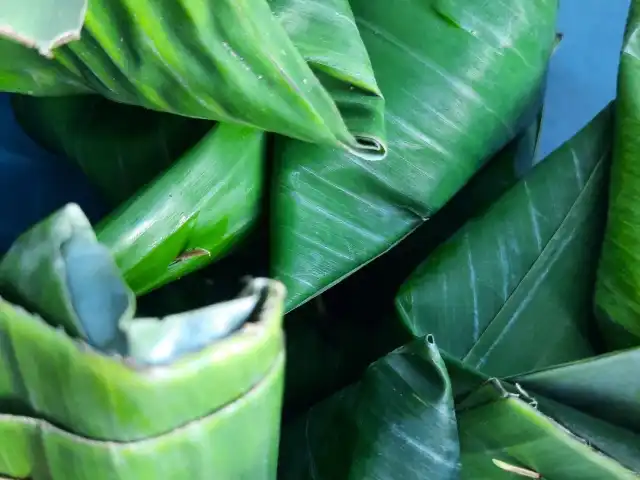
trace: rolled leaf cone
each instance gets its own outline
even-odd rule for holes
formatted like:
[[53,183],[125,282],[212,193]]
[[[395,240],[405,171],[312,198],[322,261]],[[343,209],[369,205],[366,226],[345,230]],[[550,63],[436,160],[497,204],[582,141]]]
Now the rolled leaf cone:
[[623,45],[618,81],[618,94],[616,104],[616,123],[614,156],[611,175],[610,200],[605,240],[602,251],[595,298],[596,311],[609,346],[615,348],[640,344],[640,252],[637,247],[640,236],[640,174],[638,159],[640,144],[637,139],[640,126],[640,28],[640,2],[633,0]]
[[[571,392],[596,393],[598,389],[589,387],[587,372],[596,378],[600,387],[607,384],[617,407],[624,404],[616,402],[638,388],[638,382],[629,378],[627,373],[636,352],[624,352],[618,357],[598,357],[534,372],[518,378],[501,379],[491,378],[439,351],[429,335],[411,342],[371,364],[360,380],[315,405],[305,413],[284,425],[279,470],[281,479],[298,480],[322,478],[402,478],[408,480],[427,478],[455,478],[482,480],[525,478],[539,479],[558,478],[570,480],[635,479],[640,471],[640,431],[627,425],[621,426],[607,419],[607,407],[598,409],[600,414],[577,406],[575,400],[586,406],[588,397],[573,397]],[[520,347],[532,356],[537,355],[537,345],[531,343]],[[637,409],[630,405],[618,415],[634,416]],[[548,397],[532,387],[534,383],[546,390]]]
[[385,100],[386,129],[390,140],[388,158],[383,162],[367,162],[341,151],[286,139],[279,141],[272,206],[272,254],[274,262],[271,276],[282,280],[288,288],[287,310],[291,310],[331,287],[369,262],[388,251],[440,209],[490,157],[518,133],[518,121],[539,90],[554,43],[557,0],[519,0],[508,3],[449,0],[402,0],[391,8],[385,0],[352,0],[351,6]]
[[97,239],[110,248],[128,284],[139,295],[204,266],[224,255],[247,234],[259,214],[263,180],[264,133],[252,128],[219,123],[212,129],[176,163],[101,221],[96,227]]
[[[398,294],[399,321],[417,339],[373,363],[359,380],[284,424],[280,469],[288,479],[312,479],[322,474],[330,478],[340,465],[372,465],[372,477],[391,468],[407,479],[424,478],[424,473],[447,464],[437,450],[450,443],[420,420],[435,408],[429,397],[423,393],[442,385],[440,378],[410,359],[399,364],[398,355],[421,350],[425,343],[424,333],[434,332],[448,351],[441,350],[455,406],[461,465],[450,464],[449,475],[468,479],[551,478],[583,479],[614,478],[637,478],[639,445],[634,400],[639,383],[630,377],[637,351],[592,358],[596,347],[590,343],[590,301],[606,205],[606,173],[610,150],[610,110],[606,110],[586,128],[474,217],[454,237],[433,252]],[[487,293],[502,291],[501,262],[477,262],[475,284],[484,287],[482,309],[462,308],[475,300],[465,280],[453,280],[469,272],[468,254],[496,254],[491,241],[511,238],[521,248],[511,251],[514,283],[523,287],[491,304]],[[558,222],[545,248],[538,248],[530,207],[540,214],[538,228],[542,240],[546,222]],[[390,330],[389,324],[367,330],[367,346]],[[373,382],[386,396],[380,408],[374,395],[357,394],[376,390],[366,383]],[[438,282],[446,273],[452,277],[448,296],[443,296]],[[387,363],[404,366],[387,375],[373,375]],[[479,326],[488,323],[475,342],[471,334],[476,317]],[[394,462],[418,451],[418,456],[400,466]],[[563,184],[564,192],[550,192],[549,185]],[[292,447],[307,442],[304,456]],[[375,417],[359,421],[362,411]],[[369,455],[358,449],[362,445],[370,446]],[[433,294],[440,296],[438,303],[429,300]],[[439,408],[438,415],[447,415],[448,409]],[[532,241],[531,249],[525,249],[527,237]],[[581,360],[561,366],[557,364],[577,359]],[[348,349],[354,349],[354,334]],[[491,375],[508,378],[490,380]],[[399,421],[395,412],[403,412]]]
[[[523,1],[524,14],[513,24],[513,10],[477,4],[471,12],[465,2],[403,2],[390,17],[386,5],[353,3],[357,23],[378,70],[393,118],[386,123],[396,139],[390,162],[361,162],[357,156],[343,155],[337,149],[311,148],[307,143],[280,139],[274,153],[275,171],[272,206],[273,264],[272,276],[282,279],[290,292],[287,309],[291,310],[382,254],[431,217],[455,193],[486,160],[518,132],[521,116],[538,92],[554,42],[555,0],[533,3]],[[100,122],[84,125],[83,118],[94,114],[87,99],[58,99],[50,100],[20,99],[19,116],[35,138],[41,138],[78,162],[111,198],[124,196],[116,192],[125,181],[106,183],[111,179],[125,176],[113,157],[135,168],[138,183],[149,171],[145,166],[166,158],[165,148],[153,129],[154,121],[136,137],[124,132],[118,123],[117,107],[110,106],[104,119],[108,133],[100,133]],[[337,1],[307,8],[307,2],[273,2],[274,12],[290,34],[295,44],[309,58],[325,58],[328,52],[338,52],[340,44],[356,58],[362,57],[345,36],[355,27]],[[167,271],[166,280],[173,279],[218,257],[209,247],[192,243],[189,248],[208,250],[211,254],[196,255],[175,272],[175,264]],[[169,214],[155,224],[161,230],[154,245],[161,245],[177,228],[178,215],[168,218],[174,207],[171,200],[157,205]],[[332,36],[315,45],[309,41],[332,14],[343,29],[331,28]],[[167,119],[169,135],[180,137],[183,130],[189,130],[188,122]],[[110,245],[119,243],[137,263],[145,252],[136,252],[114,237],[106,242]],[[471,67],[479,57],[489,66],[480,78]],[[159,285],[144,285],[144,280],[131,284],[138,294]],[[121,240],[126,238],[127,221],[118,225]],[[175,259],[168,255],[158,262],[163,269]],[[336,88],[330,91],[338,103],[344,92]],[[179,151],[183,137],[168,142]],[[415,102],[422,97],[437,100],[436,104]],[[69,124],[52,125],[56,118],[71,120]],[[344,56],[334,55],[331,64],[346,61]],[[419,30],[407,29],[406,25],[429,25]],[[460,96],[471,99],[461,110]],[[306,16],[321,9],[311,22]],[[349,112],[360,112],[351,102]],[[446,52],[439,47],[445,38]],[[182,253],[168,248],[175,257]],[[424,31],[434,38],[424,39]],[[152,242],[151,232],[145,241]],[[312,63],[318,71],[320,63]]]
[[384,104],[347,0],[313,3],[290,0],[225,0],[214,4],[161,2],[74,0],[61,9],[50,0],[33,0],[5,9],[0,37],[0,90],[39,96],[97,93],[115,101],[184,116],[235,123],[310,141],[344,148],[367,159],[380,159],[385,155],[383,114]]
[[432,338],[425,338],[399,349],[373,363],[360,381],[312,407],[307,413],[284,426],[279,469],[279,479],[298,480],[320,478],[352,479],[377,478],[400,478],[408,480],[423,478],[450,480],[459,478],[460,456],[451,384],[445,364]]
[[[0,290],[7,299],[0,300],[0,336],[3,346],[0,357],[0,403],[4,409],[0,419],[0,432],[5,450],[0,462],[0,474],[16,478],[46,479],[180,478],[275,478],[284,359],[281,325],[284,291],[280,284],[262,279],[254,280],[238,299],[159,319],[134,318],[133,293],[127,289],[107,249],[99,244],[80,208],[70,205],[23,234],[0,264]],[[29,311],[16,305],[19,300]]]
[[116,208],[95,227],[99,240],[110,248],[130,287],[140,295],[205,266],[225,255],[241,241],[253,226],[259,214],[264,180],[264,132],[245,126],[198,121],[113,103],[95,96],[38,99],[20,96],[13,101],[18,118],[32,136],[51,149],[71,156]]

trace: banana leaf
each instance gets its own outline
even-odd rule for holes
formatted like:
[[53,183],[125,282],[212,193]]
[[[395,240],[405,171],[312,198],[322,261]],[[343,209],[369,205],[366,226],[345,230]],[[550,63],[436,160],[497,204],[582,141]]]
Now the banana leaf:
[[636,479],[640,468],[640,436],[623,430],[563,405],[538,396],[532,396],[520,387],[506,384],[494,379],[457,404],[457,412],[462,462],[462,479],[486,480],[519,478],[550,479]]
[[71,156],[116,208],[96,226],[98,238],[111,249],[129,285],[138,296],[220,259],[245,238],[255,224],[261,209],[264,159],[264,133],[249,127],[198,121],[114,103],[96,96],[53,98],[34,98],[20,96],[13,99],[14,111],[29,134],[51,150]]
[[388,479],[401,478],[407,480],[429,478],[446,480],[459,478],[460,456],[452,391],[447,369],[432,337],[427,337],[391,353],[371,365],[360,382],[339,392],[329,399],[316,405],[305,415],[284,427],[279,464],[279,479]]
[[[597,255],[600,248],[605,219],[607,171],[610,153],[610,112],[608,108],[571,140],[545,160],[480,216],[469,222],[448,241],[433,252],[416,270],[399,291],[396,301],[399,315],[406,330],[415,337],[433,333],[444,351],[472,367],[493,376],[509,376],[595,355],[599,347],[593,331],[591,307]],[[536,351],[521,348],[524,343],[537,345]],[[450,334],[455,324],[455,335]]]
[[555,38],[554,26],[557,4],[556,0],[517,0],[508,4],[492,2],[469,2],[458,0],[404,0],[395,2],[392,9],[382,0],[352,0],[351,5],[365,45],[370,55],[376,77],[386,100],[385,118],[390,141],[388,158],[384,162],[370,163],[344,152],[284,139],[277,146],[272,221],[274,267],[271,276],[281,279],[288,287],[287,310],[291,310],[340,281],[376,257],[389,250],[441,208],[487,160],[517,133],[516,122],[538,91]]
[[640,359],[640,349],[633,348],[550,368],[510,379],[510,381],[519,383],[528,390],[581,410],[591,415],[614,424],[640,433],[640,378],[637,374],[637,369]]
[[65,157],[78,165],[107,201],[110,207],[114,208],[129,199],[147,184],[168,169],[213,128],[213,122],[198,120],[116,103],[96,95],[83,95],[59,97],[35,97],[24,95],[11,95],[11,102],[16,119],[21,127],[39,144],[51,152]]
[[[516,133],[519,118],[538,90],[554,40],[555,0],[546,0],[533,5],[527,2],[517,24],[512,25],[513,11],[478,5],[471,12],[460,2],[430,2],[427,6],[406,0],[397,9],[397,21],[387,15],[383,6],[353,4],[366,44],[377,62],[390,103],[388,111],[396,112],[386,127],[396,136],[394,157],[376,166],[332,149],[310,148],[308,144],[281,139],[275,153],[276,172],[272,218],[274,276],[282,279],[289,288],[288,310],[315,295],[385,251],[424,222],[450,198],[488,158]],[[96,123],[91,122],[95,100],[70,98],[46,100],[24,98],[17,101],[19,117],[32,135],[75,159],[111,199],[121,200],[137,186],[151,179],[155,161],[164,166],[169,143],[178,156],[188,139],[181,133],[192,129],[190,121],[156,118],[140,128],[139,134],[118,119],[127,110],[110,105]],[[340,9],[337,0],[323,5],[321,16],[304,2],[273,2],[274,15],[279,18],[300,50],[309,58],[321,56],[326,41],[317,46],[307,41],[330,12]],[[191,246],[211,253],[196,256],[195,266],[168,272],[165,280],[176,278],[219,257],[211,249],[196,242]],[[404,21],[427,26],[433,41],[424,41],[422,32],[406,30]],[[470,67],[481,57],[490,65],[480,80]],[[165,131],[177,139],[159,142],[156,125],[170,124]],[[418,95],[439,99],[414,112]],[[131,285],[138,294],[165,283],[144,285],[144,279]],[[161,269],[172,263],[181,252],[166,247],[172,255],[163,256]],[[116,217],[111,219],[125,239],[130,225]],[[451,113],[459,110],[461,95],[470,99],[461,118]],[[332,51],[339,52],[339,44],[351,46],[347,40],[329,41]],[[174,234],[181,211],[167,227],[166,235]],[[127,164],[134,170],[133,181],[123,179]],[[134,262],[141,261],[139,251],[129,247]],[[351,31],[355,24],[334,34],[337,39]],[[441,37],[448,39],[446,53],[440,49]],[[159,250],[166,236],[157,231]],[[341,24],[350,16],[341,14],[335,16]],[[143,215],[130,205],[132,217]],[[338,90],[331,90],[334,99],[341,98]],[[462,24],[451,24],[456,15]],[[314,21],[300,19],[312,14]],[[408,189],[405,178],[413,178]],[[112,235],[107,243],[118,242]]]
[[638,33],[640,26],[640,2],[633,0],[623,45],[618,82],[618,98],[616,104],[616,124],[614,157],[611,176],[611,192],[605,241],[603,246],[595,296],[596,311],[604,334],[611,348],[618,348],[640,344],[640,264],[637,251],[638,228],[640,228],[640,210],[637,205],[638,192],[640,188],[640,173],[637,167],[637,159],[640,148],[637,139],[638,126],[640,122],[640,40]]
[[[404,328],[396,328],[398,322],[393,299],[399,287],[415,268],[415,259],[424,257],[425,253],[433,250],[473,217],[481,213],[514,185],[522,175],[523,166],[531,164],[535,155],[540,122],[539,111],[540,104],[536,102],[531,113],[525,120],[532,121],[520,134],[482,168],[448,204],[394,249],[369,264],[335,287],[291,312],[285,318],[287,353],[289,359],[286,368],[285,414],[289,415],[309,407],[317,401],[356,380],[372,361],[411,339]],[[367,342],[360,341],[363,329],[367,331]]]
[[[526,478],[543,479],[635,479],[640,471],[640,432],[620,427],[539,394],[527,391],[517,382],[488,378],[479,372],[439,352],[431,336],[416,340],[373,363],[359,381],[315,405],[306,413],[284,425],[278,477],[285,479],[328,479],[339,478],[414,479],[429,478],[496,479]],[[556,367],[565,370],[564,380],[546,383],[553,389],[578,381],[572,374],[572,365]],[[618,391],[625,391],[623,375],[618,375]],[[530,343],[520,347],[532,351],[538,346]]]
[[69,205],[22,235],[0,263],[0,342],[0,435],[6,450],[0,459],[0,474],[16,478],[46,479],[181,478],[275,478],[284,359],[281,325],[284,291],[280,284],[263,279],[254,280],[237,299],[162,318],[134,318],[135,298],[124,282],[107,248],[100,244],[78,206]]
[[317,3],[297,0],[223,0],[214,4],[161,2],[73,0],[60,9],[55,1],[32,0],[25,3],[5,5],[0,13],[0,90],[42,96],[96,93],[118,102],[191,117],[223,121],[280,133],[305,141],[316,142],[346,149],[370,160],[385,156],[383,112],[384,104],[347,0]]
[[[381,354],[380,346],[372,346],[379,338],[389,341],[419,337],[403,349],[411,349],[425,341],[424,334],[434,332],[449,349],[441,348],[457,404],[488,380],[487,374],[503,376],[532,371],[577,358],[591,357],[597,348],[590,343],[590,302],[596,266],[597,251],[604,224],[606,192],[606,170],[610,147],[610,111],[606,110],[580,133],[530,172],[484,211],[483,181],[464,193],[477,192],[480,211],[452,239],[435,250],[415,275],[403,286],[397,298],[399,319],[386,318],[378,325],[371,314],[348,336],[348,317],[327,327],[326,319],[315,336],[307,331],[305,347],[296,346],[290,338],[292,353],[290,368],[294,370],[304,356],[295,357],[295,349],[306,348],[315,353],[322,347],[326,350],[315,371],[307,365],[309,380],[323,378],[316,372],[324,366],[336,372],[335,362],[351,363],[362,349],[373,349],[369,357]],[[369,378],[367,372],[351,386],[304,410],[304,404],[284,425],[280,469],[291,471],[289,478],[347,478],[333,475],[324,444],[335,444],[347,452],[361,441],[369,445],[374,437],[360,422],[354,427],[344,419],[357,418],[357,412],[371,408],[366,397],[350,400],[361,384]],[[474,322],[473,297],[465,290],[468,272],[467,258],[467,238],[476,248],[473,252],[497,254],[491,241],[498,234],[518,241],[519,250],[514,249],[509,264],[519,276],[512,280],[525,291],[518,292],[517,288],[493,310],[482,311],[489,326],[471,347],[475,357],[459,354],[469,341],[466,333]],[[462,443],[462,478],[509,478],[512,473],[502,470],[492,462],[492,458],[523,469],[528,463],[520,463],[507,454],[509,441],[485,452],[483,440],[473,439],[480,433],[474,433],[471,440]],[[607,417],[591,419],[588,411],[575,413],[570,409],[577,433],[592,437],[596,427],[614,431],[612,444],[616,438],[628,439],[633,433],[616,431],[616,424]],[[527,191],[532,199],[545,199],[534,204],[541,221],[556,222],[544,248],[538,249],[531,221]],[[381,459],[402,457],[406,444],[424,446],[418,433],[402,437],[386,436],[385,448],[379,450]],[[414,385],[430,384],[433,377],[426,375],[423,380],[389,389],[386,405],[411,405]],[[477,285],[503,285],[499,262],[486,261],[476,272]],[[444,298],[439,284],[422,283],[438,281],[439,275],[464,275],[464,281],[452,281],[450,295]],[[375,425],[396,421],[386,412],[369,421]],[[407,305],[407,299],[431,299],[433,294],[440,297],[438,302]],[[319,425],[310,431],[308,443],[300,436],[301,425]],[[487,363],[476,359],[488,343],[492,349]],[[293,377],[288,371],[287,376],[302,385],[302,395],[307,394],[302,372]],[[409,424],[425,412],[419,410],[403,417],[402,422]],[[563,185],[565,197],[550,194],[551,185]],[[606,459],[614,470],[629,471],[617,460]],[[577,294],[572,298],[564,291],[567,277]],[[553,419],[548,432],[566,432]],[[405,336],[393,334],[398,323],[404,324]],[[485,418],[486,430],[483,434],[491,436],[491,418]],[[559,417],[575,405],[569,401],[561,413],[553,413]],[[419,473],[407,473],[405,478],[424,478]],[[448,269],[430,270],[441,266],[441,262],[448,262]],[[372,478],[397,478],[391,475],[372,475]],[[529,263],[519,262],[518,250]],[[330,422],[331,415],[339,415],[340,421]],[[525,446],[531,439],[523,434],[522,441]],[[522,421],[513,427],[530,428]],[[362,331],[367,331],[367,341],[362,343]],[[456,307],[457,316],[453,316],[447,311]],[[563,248],[558,248],[568,240],[576,240]],[[335,439],[343,436],[349,441],[340,443]],[[514,226],[523,225],[517,237]],[[429,441],[438,443],[439,437],[435,434]],[[584,454],[591,462],[591,449]],[[532,246],[525,251],[527,237]],[[460,425],[460,436],[468,432]],[[515,377],[511,390],[521,378]],[[500,320],[501,314],[513,322]],[[445,317],[449,323],[435,321]],[[571,374],[572,379],[579,379],[578,374]],[[533,427],[528,432],[538,435]],[[308,452],[300,452],[305,444]],[[622,371],[616,378],[624,378]]]

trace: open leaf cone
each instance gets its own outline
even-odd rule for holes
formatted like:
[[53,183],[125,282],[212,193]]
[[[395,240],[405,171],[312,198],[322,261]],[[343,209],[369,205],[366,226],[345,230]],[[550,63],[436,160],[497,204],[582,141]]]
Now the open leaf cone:
[[[15,478],[78,480],[82,479],[179,478],[243,478],[272,479],[275,475],[284,361],[283,338],[281,329],[284,289],[280,284],[262,279],[254,280],[238,299],[159,319],[133,318],[133,297],[121,278],[109,253],[96,239],[80,209],[70,205],[23,235],[1,263],[3,290],[12,300],[0,300],[0,332],[3,346],[0,358],[0,434],[7,449],[0,462],[0,473]],[[113,296],[124,289],[124,302],[116,303]],[[116,327],[104,334],[104,324]],[[19,301],[33,313],[15,305]],[[95,341],[107,335],[111,341]]]

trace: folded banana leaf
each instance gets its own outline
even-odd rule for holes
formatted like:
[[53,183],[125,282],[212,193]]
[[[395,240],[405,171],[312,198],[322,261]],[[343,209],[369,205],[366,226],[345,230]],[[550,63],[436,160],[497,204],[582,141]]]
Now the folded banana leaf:
[[98,239],[110,248],[128,284],[139,295],[204,266],[226,254],[252,227],[260,211],[262,190],[264,133],[252,128],[219,123],[173,165],[109,215],[96,226]]
[[[454,396],[463,398],[487,381],[487,375],[512,375],[594,355],[596,347],[591,340],[591,296],[606,206],[606,174],[610,148],[610,110],[605,110],[592,123],[508,190],[496,201],[470,221],[448,242],[437,248],[397,295],[398,319],[388,318],[376,322],[370,313],[355,328],[348,317],[329,325],[325,317],[314,334],[300,328],[292,331],[305,333],[306,348],[297,346],[289,339],[293,355],[287,375],[289,389],[299,387],[298,395],[304,396],[311,379],[322,378],[317,371],[325,367],[341,374],[345,369],[358,370],[353,365],[365,349],[369,359],[381,354],[381,345],[415,336],[420,337],[400,350],[418,348],[426,334],[435,333],[440,338]],[[325,419],[330,415],[339,415],[340,419],[357,418],[357,412],[371,408],[365,395],[359,400],[350,400],[359,387],[352,386],[301,412],[295,412],[284,429],[281,469],[291,470],[291,478],[322,478],[316,472],[332,471],[322,446],[344,436],[350,440],[339,444],[346,451],[359,442],[371,443],[376,436],[363,426],[393,423],[390,410],[354,427],[344,420],[332,423]],[[390,435],[381,427],[379,462],[403,456],[407,445],[422,449],[424,459],[412,462],[421,468],[401,478],[419,478],[425,463],[431,466],[438,459],[429,453],[439,436],[424,438],[415,433]],[[510,478],[511,473],[502,470],[491,462],[492,458],[518,466],[512,458],[492,451],[469,474],[462,472],[463,478]],[[399,410],[413,402],[415,385],[432,382],[433,376],[426,375],[424,379],[390,389],[385,403]],[[474,309],[474,296],[470,293],[468,255],[470,251],[487,261],[477,263],[473,281],[485,288],[477,294],[484,309]],[[540,236],[548,229],[552,231],[543,248],[539,249],[530,209],[535,208]],[[323,354],[316,367],[304,365],[305,355],[295,352],[305,348]],[[504,264],[496,256],[501,251],[493,245],[499,240],[513,247]],[[482,186],[490,181],[473,185],[464,194],[476,193],[480,208],[486,204]],[[310,425],[306,455],[300,451],[305,441],[298,436],[300,425]],[[477,313],[478,325],[486,325],[475,342],[471,333]],[[510,278],[517,287],[505,296],[502,287],[505,278]],[[409,425],[425,412],[420,411],[403,416],[402,422]],[[590,394],[601,388],[602,402],[606,402],[606,387],[596,382]],[[438,282],[451,278],[446,296]],[[514,275],[505,277],[500,270],[507,263]],[[405,336],[394,333],[398,324],[403,324]],[[563,190],[557,193],[550,191],[552,185],[563,185]],[[397,478],[391,475],[372,474],[371,478]],[[299,451],[287,453],[287,448],[294,449],[297,437]],[[583,407],[578,403],[567,401],[567,407]],[[356,385],[368,381],[368,371]],[[307,383],[302,379],[305,368],[309,375]],[[362,342],[362,330],[367,332],[366,342]],[[324,478],[349,478],[325,474]],[[440,297],[437,303],[431,301],[434,295]],[[307,460],[293,460],[297,454]],[[559,397],[542,391],[552,399]]]
[[637,166],[637,159],[640,152],[640,144],[637,139],[640,118],[640,2],[633,0],[624,41],[618,80],[618,95],[616,105],[616,124],[614,157],[611,176],[611,192],[605,241],[603,246],[595,296],[596,312],[609,346],[616,348],[640,344],[640,254],[637,247],[640,227],[640,211],[638,200],[640,189],[640,172]]
[[288,287],[287,310],[291,310],[330,287],[391,248],[443,206],[489,158],[518,132],[517,121],[538,91],[555,38],[556,0],[497,2],[470,2],[459,0],[401,0],[390,8],[388,2],[380,0],[352,0],[351,6],[386,102],[385,115],[390,144],[388,159],[374,164],[338,150],[282,139],[277,146],[272,225],[274,266],[272,276],[281,279]]
[[135,298],[124,282],[108,249],[99,243],[79,207],[71,204],[23,234],[0,263],[0,342],[0,434],[5,449],[0,459],[0,474],[16,478],[78,480],[82,479],[223,478],[275,478],[284,359],[281,325],[284,291],[280,284],[262,279],[254,280],[237,299],[165,318],[134,318]]
[[524,390],[519,384],[511,384],[494,379],[457,403],[457,414],[462,462],[462,479],[487,480],[522,478],[545,479],[590,480],[611,479],[636,479],[640,470],[640,435],[608,423],[562,404]]
[[32,0],[3,6],[0,15],[0,90],[42,96],[97,93],[115,101],[190,117],[224,121],[279,133],[302,140],[341,147],[370,160],[385,156],[383,114],[384,104],[347,0],[316,2],[300,0],[225,0],[212,3],[141,2],[137,0],[73,0],[61,8],[51,0]]
[[[605,220],[607,174],[610,152],[610,110],[606,109],[577,135],[544,161],[505,194],[483,214],[469,222],[448,241],[435,250],[416,270],[399,291],[396,301],[398,312],[407,331],[414,336],[435,335],[444,351],[472,367],[491,375],[502,376],[513,375],[594,355],[599,348],[593,329],[591,302],[597,262]],[[535,352],[521,347],[524,343],[537,345]]]
[[[307,413],[284,425],[278,476],[284,479],[411,479],[433,478],[494,479],[532,478],[537,479],[635,479],[640,471],[640,432],[619,426],[560,402],[527,390],[518,381],[491,379],[439,352],[430,335],[393,352],[372,364],[359,381],[315,405]],[[567,387],[582,382],[575,369],[577,364],[556,367],[557,375],[546,379],[545,386],[558,397]],[[632,389],[624,385],[629,357],[618,361],[619,370],[591,368],[588,361],[580,365],[595,374],[615,376],[613,398],[621,398]],[[528,344],[520,348],[535,351],[536,345]],[[632,408],[619,413],[635,414],[637,409]],[[531,377],[547,374],[543,371],[532,373]],[[601,358],[594,358],[593,365],[601,363]],[[527,375],[522,381],[529,384]]]
[[[535,155],[540,121],[538,108],[534,108],[528,118],[532,123],[482,168],[439,212],[392,250],[360,270],[337,286],[291,312],[285,318],[286,342],[289,361],[286,368],[285,415],[309,407],[318,400],[356,380],[369,363],[413,338],[399,324],[393,299],[402,284],[415,268],[416,258],[422,258],[437,247],[472,218],[480,214],[518,182],[525,164],[530,167]],[[363,330],[367,331],[367,342],[361,342]]]
[[637,400],[640,396],[640,378],[637,374],[637,366],[640,359],[640,349],[633,348],[563,365],[551,367],[547,369],[509,379],[512,383],[516,381],[528,390],[581,410],[593,416],[630,430],[640,433],[640,405]]
[[130,287],[140,295],[218,260],[243,239],[253,226],[261,210],[264,158],[264,133],[249,127],[200,121],[113,103],[100,97],[86,96],[51,98],[14,97],[13,104],[18,119],[32,137],[55,152],[67,154],[75,160],[116,209],[96,226],[98,238],[111,249]]
[[460,455],[451,384],[446,366],[432,338],[428,337],[391,353],[371,365],[360,382],[349,387],[313,407],[309,412],[284,427],[279,464],[279,478],[289,480],[316,479],[403,479],[407,480],[428,478],[450,480],[459,479]]

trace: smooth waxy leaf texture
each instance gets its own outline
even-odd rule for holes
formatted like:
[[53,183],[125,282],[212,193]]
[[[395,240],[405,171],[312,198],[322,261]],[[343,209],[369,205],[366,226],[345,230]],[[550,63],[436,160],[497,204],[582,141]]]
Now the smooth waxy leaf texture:
[[393,352],[372,364],[359,382],[316,405],[308,412],[284,428],[279,469],[281,478],[286,479],[407,479],[437,478],[454,480],[459,476],[459,452],[451,385],[446,367],[433,340],[428,337]]
[[[65,326],[65,317],[47,315],[50,308],[64,305],[90,326],[115,307],[109,295],[116,280],[126,290],[122,279],[95,261],[99,255],[86,244],[105,250],[84,228],[88,224],[77,207],[69,206],[23,235],[16,245],[29,247],[12,249],[3,262],[3,292],[10,291],[12,300],[34,307],[50,324],[4,299],[0,299],[0,341],[0,437],[6,450],[0,461],[0,473],[15,478],[49,479],[118,478],[157,478],[165,475],[178,478],[186,472],[193,478],[249,478],[270,479],[275,477],[284,358],[281,326],[284,290],[280,284],[262,279],[254,280],[238,299],[161,319],[133,319],[132,307],[115,320],[123,341],[96,350],[82,340],[93,343],[91,336],[79,329],[74,339],[58,327]],[[75,264],[77,253],[93,252],[95,258],[83,258],[88,266]],[[61,245],[60,251],[71,250],[70,256],[49,254]]]
[[[503,376],[515,374],[593,355],[593,347],[590,341],[590,301],[595,272],[595,262],[603,229],[606,174],[610,149],[608,109],[506,193],[482,215],[469,222],[448,241],[431,254],[402,287],[396,301],[399,313],[408,331],[414,335],[435,334],[444,351],[472,366],[492,375]],[[534,345],[535,349],[522,348],[525,344]]]
[[[463,479],[486,480],[524,478],[581,480],[618,479],[636,479],[638,475],[631,469],[633,465],[622,465],[619,460],[634,461],[630,453],[640,452],[638,443],[625,445],[624,441],[637,440],[632,437],[624,436],[617,430],[579,412],[547,400],[532,398],[519,388],[515,394],[511,387],[494,381],[474,393],[460,405],[457,414],[459,424]],[[515,472],[514,468],[519,469],[519,477]],[[574,433],[583,434],[584,439]]]
[[[288,358],[286,377],[285,407],[290,411],[309,405],[357,379],[371,362],[390,351],[410,341],[412,337],[401,325],[392,300],[400,286],[416,267],[416,259],[424,258],[425,252],[431,252],[472,218],[481,213],[518,182],[523,165],[531,165],[535,153],[539,120],[533,113],[525,119],[533,122],[485,165],[446,206],[392,250],[357,272],[337,286],[287,315],[285,323]],[[367,331],[367,342],[361,341],[363,331]]]
[[581,410],[592,415],[640,434],[640,377],[637,373],[640,362],[640,349],[635,348],[554,367],[518,377],[511,380],[521,384],[531,392],[539,393],[549,398]]
[[624,42],[619,74],[614,157],[611,176],[611,192],[607,226],[596,290],[596,311],[609,343],[614,347],[640,344],[640,252],[637,247],[640,234],[640,172],[637,159],[640,152],[640,143],[637,136],[640,131],[640,2],[633,0]]
[[537,1],[519,0],[508,4],[485,2],[401,0],[390,9],[387,1],[351,1],[355,17],[386,101],[385,118],[390,143],[388,159],[374,164],[334,149],[316,147],[284,139],[280,142],[273,205],[273,276],[281,279],[288,287],[287,309],[292,309],[342,279],[391,247],[426,220],[457,192],[485,160],[516,134],[516,121],[535,95],[553,44],[556,0]]
[[98,239],[110,248],[129,285],[137,294],[141,294],[202,267],[226,253],[251,227],[259,212],[262,187],[263,147],[264,133],[254,129],[227,124],[218,124],[170,168],[113,212],[96,227]]
[[[98,93],[116,101],[181,115],[242,124],[308,141],[343,147],[364,157],[374,159],[384,156],[383,101],[373,76],[367,54],[355,27],[347,0],[335,0],[323,3],[277,0],[224,0],[211,4],[199,2],[141,2],[137,0],[106,1],[92,0],[88,6],[81,39],[57,49],[51,59],[39,56],[28,48],[8,40],[0,41],[0,89],[24,94],[47,95]],[[14,6],[14,12],[33,7],[33,2]]]

